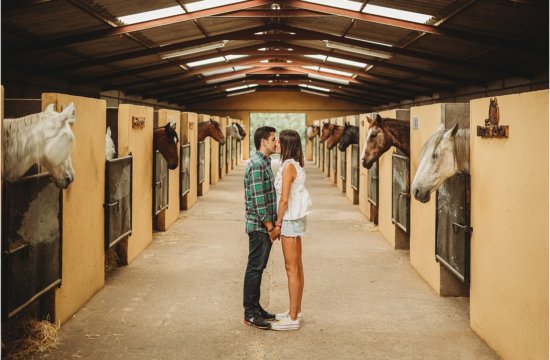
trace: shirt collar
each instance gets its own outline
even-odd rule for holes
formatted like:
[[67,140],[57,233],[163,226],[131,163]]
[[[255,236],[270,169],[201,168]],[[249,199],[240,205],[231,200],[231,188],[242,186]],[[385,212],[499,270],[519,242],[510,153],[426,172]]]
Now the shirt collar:
[[270,167],[271,165],[271,157],[266,157],[262,152],[257,150],[256,152],[256,156],[260,158],[266,162]]

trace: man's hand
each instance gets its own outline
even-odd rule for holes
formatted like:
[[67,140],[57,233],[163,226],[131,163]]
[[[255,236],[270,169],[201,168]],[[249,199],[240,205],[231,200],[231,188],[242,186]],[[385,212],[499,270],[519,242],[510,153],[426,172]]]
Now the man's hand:
[[273,227],[272,231],[268,233],[272,242],[272,243],[280,237],[280,228],[278,227]]

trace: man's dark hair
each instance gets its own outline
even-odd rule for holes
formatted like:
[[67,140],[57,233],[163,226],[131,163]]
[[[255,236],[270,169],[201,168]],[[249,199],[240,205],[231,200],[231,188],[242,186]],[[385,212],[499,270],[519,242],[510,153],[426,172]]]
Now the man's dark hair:
[[276,129],[272,127],[268,126],[264,126],[257,129],[256,130],[254,134],[254,143],[257,151],[258,150],[259,150],[261,145],[261,141],[262,139],[266,139],[267,140],[269,138],[270,134],[276,132]]

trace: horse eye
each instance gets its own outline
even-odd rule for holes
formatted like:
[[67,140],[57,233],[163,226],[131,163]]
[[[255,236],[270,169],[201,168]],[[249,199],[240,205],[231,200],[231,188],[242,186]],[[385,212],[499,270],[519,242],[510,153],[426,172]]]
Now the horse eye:
[[438,154],[434,152],[432,155],[432,159],[435,160],[437,160],[438,156]]

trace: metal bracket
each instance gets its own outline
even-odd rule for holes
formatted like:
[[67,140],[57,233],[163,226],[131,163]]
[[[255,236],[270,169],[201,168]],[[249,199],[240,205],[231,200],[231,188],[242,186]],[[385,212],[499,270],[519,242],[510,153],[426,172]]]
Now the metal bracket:
[[507,138],[509,131],[509,125],[499,125],[499,109],[496,97],[491,99],[490,98],[489,113],[489,118],[485,120],[485,126],[477,126],[477,136],[485,138]]
[[140,128],[140,129],[145,127],[145,117],[140,117],[132,116],[132,128]]
[[473,231],[473,228],[470,226],[457,223],[453,223],[452,225],[453,231],[455,234],[459,231],[459,229],[464,231],[466,233],[470,233],[470,235]]

